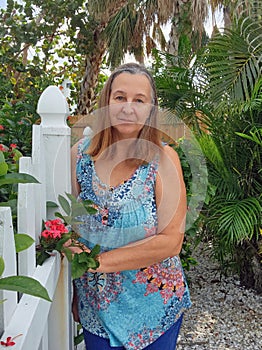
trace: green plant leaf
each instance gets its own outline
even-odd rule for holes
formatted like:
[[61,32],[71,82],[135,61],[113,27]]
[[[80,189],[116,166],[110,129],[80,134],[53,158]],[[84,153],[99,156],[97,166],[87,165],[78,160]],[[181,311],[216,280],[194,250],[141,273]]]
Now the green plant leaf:
[[32,176],[28,174],[22,173],[12,173],[1,176],[0,177],[0,186],[8,184],[25,183],[39,183],[39,181]]
[[66,198],[60,195],[59,194],[58,199],[59,203],[66,214],[69,216],[71,212],[70,204],[66,199]]
[[49,208],[57,208],[58,207],[57,203],[56,203],[52,201],[47,201],[46,203],[46,207]]
[[[74,218],[78,216],[84,215],[88,214],[87,213],[86,209],[82,202],[72,202],[72,217]],[[75,219],[74,220],[75,222]]]
[[4,161],[2,162],[0,162],[0,176],[4,176],[6,175],[8,170],[8,166],[6,162]]
[[84,337],[83,333],[80,334],[74,337],[74,346],[76,346],[83,342],[84,338]]
[[89,207],[85,206],[86,210],[89,215],[95,215],[97,213],[97,209],[94,208],[89,206],[87,206]]
[[59,212],[55,212],[55,214],[54,215],[59,218],[63,220],[64,222],[64,216]]
[[100,247],[99,245],[95,245],[94,247],[89,254],[90,257],[95,258],[100,252]]
[[63,246],[71,237],[71,233],[67,233],[69,234],[63,234],[62,238],[60,239],[59,240],[57,244],[56,243],[56,247],[55,249],[59,251],[61,251]]
[[225,242],[231,245],[233,244],[237,244],[244,240],[250,240],[254,233],[254,227],[259,223],[259,219],[261,215],[261,206],[258,200],[254,198],[250,197],[240,200],[223,200],[221,197],[221,203],[217,202],[218,206],[214,214],[215,221],[217,225],[217,230],[222,236]]
[[5,266],[4,259],[3,260],[2,256],[0,256],[0,276],[3,274]]
[[84,263],[80,264],[78,260],[78,254],[75,254],[72,262],[71,269],[72,278],[74,279],[79,278],[87,271],[86,267],[86,263]]
[[37,251],[36,256],[36,261],[37,265],[41,265],[40,266],[49,258],[50,258],[50,254],[49,254],[44,250],[40,250],[42,251]]
[[26,234],[16,234],[14,235],[16,251],[18,253],[22,251],[27,249],[28,248],[35,242],[33,238]]
[[18,292],[27,294],[44,299],[51,302],[51,300],[45,287],[38,281],[30,277],[24,276],[8,276],[10,277],[5,277],[0,279],[0,289],[3,290],[17,291]]
[[71,202],[78,202],[76,198],[76,197],[69,193],[66,193],[66,195]]
[[73,258],[73,256],[72,252],[69,248],[65,247],[63,247],[61,251],[61,252],[65,254],[66,257],[69,262],[72,262]]

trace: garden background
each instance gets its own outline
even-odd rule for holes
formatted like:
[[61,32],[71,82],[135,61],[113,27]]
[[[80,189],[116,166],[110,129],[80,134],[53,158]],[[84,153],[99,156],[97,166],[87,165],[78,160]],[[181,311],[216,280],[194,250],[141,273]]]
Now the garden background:
[[[261,1],[223,1],[121,0],[117,2],[108,0],[48,1],[35,0],[31,1],[6,1],[6,7],[1,9],[0,24],[0,162],[8,167],[7,173],[17,173],[19,157],[31,154],[32,125],[40,122],[36,109],[39,97],[46,87],[57,84],[64,92],[69,88],[68,102],[72,110],[67,121],[70,127],[83,116],[92,114],[96,107],[97,97],[109,71],[131,55],[132,59],[146,64],[155,77],[161,107],[169,110],[171,114],[183,121],[191,131],[201,148],[208,171],[208,182],[207,193],[202,204],[199,217],[186,233],[186,237],[181,256],[186,270],[197,262],[192,257],[192,252],[200,241],[212,247],[213,258],[219,262],[222,274],[238,273],[242,284],[247,288],[252,288],[258,293],[262,293],[262,226],[261,222],[262,186],[261,148],[262,144],[262,79],[261,75],[262,59],[262,6]],[[1,206],[9,205],[12,209],[14,228],[16,223],[17,183],[7,184],[1,183],[0,188]],[[180,155],[188,192],[188,201],[198,194],[192,186],[192,170],[183,151],[184,139],[178,139],[173,145]],[[223,14],[223,28],[217,28],[215,13]],[[211,34],[206,32],[206,20],[211,12]],[[168,36],[165,29],[170,27]]]

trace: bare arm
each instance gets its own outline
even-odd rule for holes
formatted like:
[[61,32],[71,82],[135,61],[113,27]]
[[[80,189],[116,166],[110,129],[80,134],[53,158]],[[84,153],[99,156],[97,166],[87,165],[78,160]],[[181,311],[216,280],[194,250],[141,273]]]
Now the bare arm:
[[168,146],[165,146],[160,162],[159,171],[157,177],[155,190],[158,216],[158,234],[151,237],[120,248],[105,252],[100,255],[100,267],[95,271],[109,273],[124,270],[129,270],[141,268],[159,262],[168,257],[179,254],[183,243],[186,213],[186,194],[180,162],[176,152]]

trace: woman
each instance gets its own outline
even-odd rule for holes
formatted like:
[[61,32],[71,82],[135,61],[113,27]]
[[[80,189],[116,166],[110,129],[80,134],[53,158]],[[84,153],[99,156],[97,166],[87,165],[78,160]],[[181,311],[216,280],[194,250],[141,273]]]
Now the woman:
[[89,270],[81,278],[74,281],[74,294],[72,307],[74,319],[82,323],[87,350],[125,349],[174,350],[182,320],[184,310],[191,306],[189,293],[178,255],[182,247],[186,213],[186,193],[179,158],[174,150],[161,142],[157,126],[157,98],[155,84],[149,72],[141,65],[130,63],[121,66],[114,71],[106,83],[100,97],[98,115],[98,128],[91,139],[85,138],[72,148],[72,164],[73,192],[82,200],[93,200],[98,214],[81,217],[80,234],[85,245],[90,249],[96,244],[101,245],[101,252],[98,258],[100,265],[96,271]]

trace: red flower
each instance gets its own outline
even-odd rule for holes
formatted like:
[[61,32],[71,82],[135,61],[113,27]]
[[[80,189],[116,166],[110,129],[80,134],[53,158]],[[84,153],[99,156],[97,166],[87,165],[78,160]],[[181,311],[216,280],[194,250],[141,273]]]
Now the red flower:
[[12,144],[14,143],[10,144],[10,148],[13,149],[17,148],[17,144]]
[[0,124],[0,130],[4,130],[4,126]]
[[12,338],[13,337],[7,337],[6,342],[2,341],[1,340],[1,345],[6,346],[6,347],[15,345],[15,343]]
[[6,146],[2,144],[0,144],[0,151],[5,152],[8,150]]
[[68,230],[60,219],[53,219],[55,220],[50,220],[45,222],[45,227],[46,229],[42,231],[41,236],[45,238],[51,238],[55,239],[57,238],[61,238],[62,234],[64,233],[68,233]]

